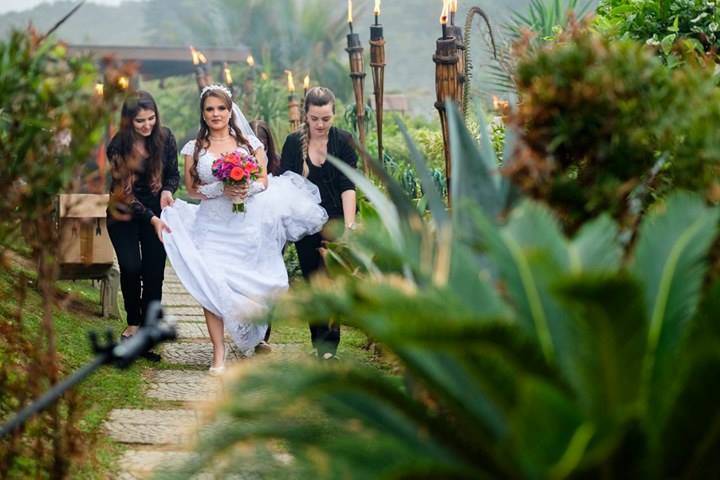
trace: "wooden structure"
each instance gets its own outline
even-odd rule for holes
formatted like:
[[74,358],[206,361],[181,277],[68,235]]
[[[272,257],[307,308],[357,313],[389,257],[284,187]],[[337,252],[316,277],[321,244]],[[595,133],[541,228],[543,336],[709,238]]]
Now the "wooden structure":
[[[119,62],[137,62],[140,67],[140,76],[144,79],[159,79],[179,75],[187,75],[195,73],[195,67],[192,62],[191,53],[189,47],[145,46],[116,46],[94,45],[69,45],[68,50],[70,55],[78,55],[87,54],[99,59],[110,57]],[[249,49],[243,45],[235,48],[202,48],[203,54],[207,57],[209,66],[217,65],[221,67],[225,61],[230,64],[245,62],[250,53]]]
[[62,194],[58,196],[55,209],[60,238],[59,259],[60,279],[92,279],[101,281],[102,317],[119,317],[117,298],[119,283],[119,272],[114,266],[114,251],[107,231],[106,212],[109,196],[93,194]]

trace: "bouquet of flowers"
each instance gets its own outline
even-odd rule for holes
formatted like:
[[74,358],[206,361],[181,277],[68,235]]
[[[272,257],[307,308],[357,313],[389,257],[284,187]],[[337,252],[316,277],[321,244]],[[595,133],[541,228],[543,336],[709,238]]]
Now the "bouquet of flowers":
[[[257,179],[261,172],[261,168],[254,156],[246,153],[242,150],[238,149],[236,151],[224,154],[212,163],[212,174],[226,185],[234,186],[243,185],[249,185]],[[245,212],[244,202],[233,203],[233,212]]]

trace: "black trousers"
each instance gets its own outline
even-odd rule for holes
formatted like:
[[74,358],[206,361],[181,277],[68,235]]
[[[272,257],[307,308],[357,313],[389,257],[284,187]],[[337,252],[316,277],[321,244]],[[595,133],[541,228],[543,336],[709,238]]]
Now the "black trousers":
[[113,222],[108,225],[108,232],[119,261],[121,287],[127,318],[128,325],[135,326],[143,325],[148,305],[154,300],[161,301],[166,255],[163,245],[158,238],[152,225],[143,221],[132,220],[124,222],[120,221]]
[[[301,270],[304,278],[307,279],[316,272],[324,268],[324,263],[319,251],[323,239],[322,235],[318,233],[303,238],[295,243]],[[328,319],[328,323],[323,325],[313,324],[310,325],[311,340],[313,345],[317,350],[319,356],[328,353],[335,354],[339,345],[340,339],[340,326]]]

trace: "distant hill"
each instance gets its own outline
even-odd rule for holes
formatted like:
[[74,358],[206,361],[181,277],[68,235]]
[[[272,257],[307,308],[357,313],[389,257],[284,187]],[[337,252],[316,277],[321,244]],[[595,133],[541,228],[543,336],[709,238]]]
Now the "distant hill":
[[[381,21],[384,25],[387,45],[386,91],[406,94],[411,97],[414,110],[431,111],[434,92],[434,66],[432,59],[436,41],[441,32],[439,21],[440,9],[438,0],[384,0]],[[59,36],[70,43],[116,45],[147,45],[151,43],[146,36],[144,9],[141,2],[130,1],[118,7],[104,6],[88,3],[65,25],[59,31]],[[42,5],[27,11],[0,15],[0,38],[4,37],[11,27],[25,26],[30,21],[41,30],[48,28],[72,8],[75,2],[66,1],[47,5]],[[514,9],[525,9],[530,0],[477,0],[471,3],[484,9],[491,19],[495,30],[499,33],[500,27]],[[472,40],[476,57],[474,64],[480,69],[487,61],[481,33],[476,33]],[[371,16],[367,13],[355,19],[356,31],[360,33],[363,43],[368,41]],[[471,2],[461,1],[461,9],[457,24],[464,24],[464,14]],[[183,31],[182,25],[177,25],[177,31]],[[475,32],[484,32],[483,25]],[[345,2],[334,2],[339,7]],[[185,45],[180,38],[177,43]]]
[[[141,2],[129,1],[117,7],[86,3],[58,32],[59,36],[70,43],[81,44],[126,45],[147,45],[144,34],[145,26]],[[62,1],[50,4],[42,4],[30,10],[19,12],[10,12],[0,16],[0,38],[5,38],[12,28],[22,28],[31,23],[38,29],[42,31],[47,30],[72,9],[77,1]]]

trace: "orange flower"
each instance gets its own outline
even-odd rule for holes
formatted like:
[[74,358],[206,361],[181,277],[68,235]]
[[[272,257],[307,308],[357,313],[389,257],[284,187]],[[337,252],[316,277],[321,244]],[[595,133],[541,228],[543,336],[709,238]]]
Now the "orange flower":
[[233,180],[237,181],[241,181],[242,180],[244,176],[244,172],[242,168],[238,167],[234,167],[231,171],[230,174],[230,178]]

